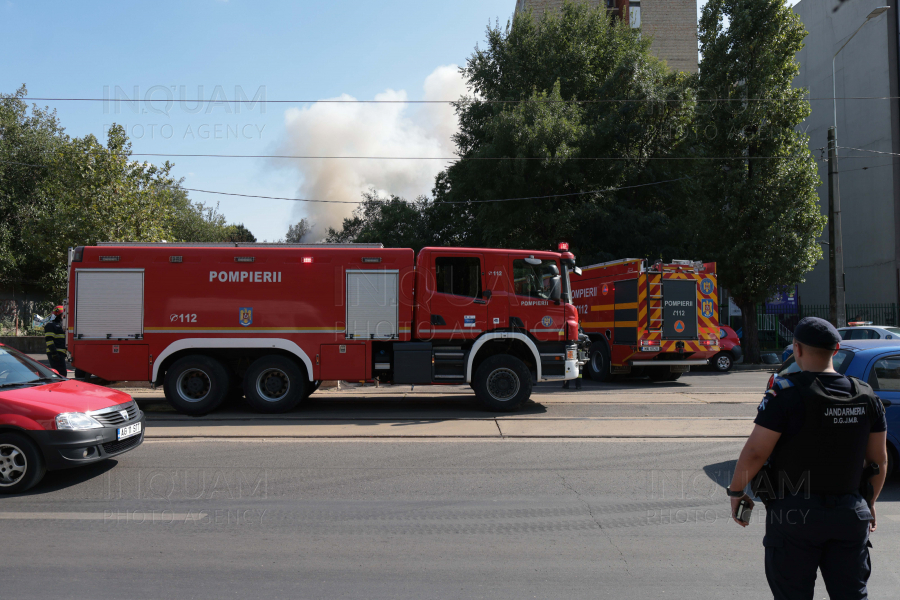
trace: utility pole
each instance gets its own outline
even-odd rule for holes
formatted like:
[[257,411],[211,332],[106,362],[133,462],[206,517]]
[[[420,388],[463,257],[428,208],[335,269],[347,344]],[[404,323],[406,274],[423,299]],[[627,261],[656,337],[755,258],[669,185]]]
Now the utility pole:
[[846,314],[842,241],[841,218],[836,131],[836,127],[828,127],[828,184],[829,218],[829,320],[837,327],[846,327]]

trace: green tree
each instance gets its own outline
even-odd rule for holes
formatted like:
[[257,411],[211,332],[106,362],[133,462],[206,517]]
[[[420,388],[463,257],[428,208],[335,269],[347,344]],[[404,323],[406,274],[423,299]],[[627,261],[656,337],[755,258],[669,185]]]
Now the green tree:
[[694,103],[687,75],[670,72],[650,51],[651,40],[610,16],[604,8],[566,2],[560,11],[548,11],[537,23],[529,12],[517,14],[507,28],[489,27],[485,49],[477,48],[462,70],[473,96],[456,103],[461,127],[455,138],[461,160],[446,170],[444,186],[436,185],[435,205],[444,207],[454,221],[470,229],[463,236],[477,243],[496,247],[553,248],[559,240],[569,240],[582,262],[631,254],[656,256],[679,248],[679,230],[668,215],[672,198],[678,197],[683,182],[645,185],[681,177],[677,167],[652,159],[679,155],[678,138],[671,133],[690,125]]
[[132,160],[130,143],[122,127],[115,124],[110,128],[105,147],[93,135],[77,138],[68,137],[53,111],[26,104],[27,89],[23,86],[11,95],[0,95],[0,283],[2,287],[61,295],[65,292],[67,248],[107,241],[225,241],[233,232],[226,227],[224,218],[216,209],[193,203],[171,174],[173,165],[167,162],[161,166]]
[[426,197],[420,197],[411,202],[396,196],[385,198],[379,197],[375,189],[363,194],[363,202],[358,205],[351,217],[344,219],[341,231],[329,227],[326,240],[332,243],[382,243],[387,247],[408,247],[417,251],[426,246],[435,244],[433,233],[434,206]]
[[781,289],[799,283],[822,256],[817,240],[827,220],[818,209],[816,189],[819,183],[815,161],[808,148],[808,137],[796,128],[810,113],[809,103],[802,98],[807,91],[791,86],[799,68],[794,58],[802,46],[806,33],[800,19],[783,0],[710,0],[703,9],[700,24],[701,63],[698,83],[704,97],[725,99],[706,103],[697,124],[707,132],[697,146],[704,159],[697,169],[693,209],[695,230],[694,246],[703,250],[703,259],[718,262],[719,283],[733,295],[743,312],[744,344],[748,362],[760,362],[756,306]]
[[253,243],[257,242],[257,238],[242,224],[235,224],[229,225],[226,229],[226,235],[223,241]]
[[192,202],[185,191],[175,185],[172,197],[170,231],[170,241],[179,242],[220,242],[227,241],[229,232],[224,215],[219,211],[218,206],[208,206],[201,202]]
[[301,243],[304,237],[310,233],[313,227],[313,226],[305,217],[294,225],[290,225],[285,238],[285,243],[297,244]]
[[11,95],[0,94],[0,285],[7,289],[39,289],[42,272],[40,267],[41,249],[29,247],[22,243],[22,233],[33,215],[51,211],[53,207],[41,190],[51,176],[54,157],[68,141],[54,111],[34,107],[29,114],[27,103],[23,100],[28,90],[23,86]]

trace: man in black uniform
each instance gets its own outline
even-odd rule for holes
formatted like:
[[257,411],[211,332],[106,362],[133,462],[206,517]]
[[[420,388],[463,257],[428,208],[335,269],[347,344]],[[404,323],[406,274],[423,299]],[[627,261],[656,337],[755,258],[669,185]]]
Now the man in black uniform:
[[62,320],[63,319],[64,307],[60,305],[55,307],[53,311],[54,319],[47,323],[44,328],[45,334],[46,350],[50,367],[54,369],[63,377],[67,377],[66,356],[66,342],[65,333]]
[[[767,503],[766,534],[764,538],[766,576],[775,599],[813,599],[817,568],[821,573],[831,599],[867,599],[867,581],[871,571],[869,534],[876,530],[875,502],[883,485],[887,467],[886,423],[883,405],[866,383],[836,373],[831,362],[841,340],[833,325],[821,319],[809,317],[800,321],[794,333],[794,357],[801,371],[776,380],[759,405],[755,426],[737,462],[734,477],[728,489],[734,517],[740,503],[754,505],[743,489],[761,470],[758,493]],[[871,479],[873,492],[870,503],[859,493],[865,465],[877,464],[881,471]],[[740,526],[748,523],[734,518]]]

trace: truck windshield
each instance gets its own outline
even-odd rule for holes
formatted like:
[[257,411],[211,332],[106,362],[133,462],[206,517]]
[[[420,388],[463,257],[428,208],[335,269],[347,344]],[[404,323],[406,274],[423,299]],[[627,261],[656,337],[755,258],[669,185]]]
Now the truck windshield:
[[540,265],[530,265],[523,259],[514,259],[513,264],[513,270],[515,293],[519,295],[543,299],[549,299],[553,286],[553,278],[558,272],[558,266],[554,260],[542,260]]
[[38,380],[55,378],[62,380],[54,372],[17,351],[4,347],[0,347],[0,387],[26,383]]

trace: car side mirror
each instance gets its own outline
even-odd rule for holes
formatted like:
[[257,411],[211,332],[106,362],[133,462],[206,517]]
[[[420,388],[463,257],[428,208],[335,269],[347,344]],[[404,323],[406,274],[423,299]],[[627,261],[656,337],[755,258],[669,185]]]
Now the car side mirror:
[[490,300],[492,296],[492,291],[490,290],[485,290],[481,293],[481,297],[486,300]]
[[559,302],[561,298],[561,280],[559,276],[556,276],[551,279],[550,299],[554,301]]

